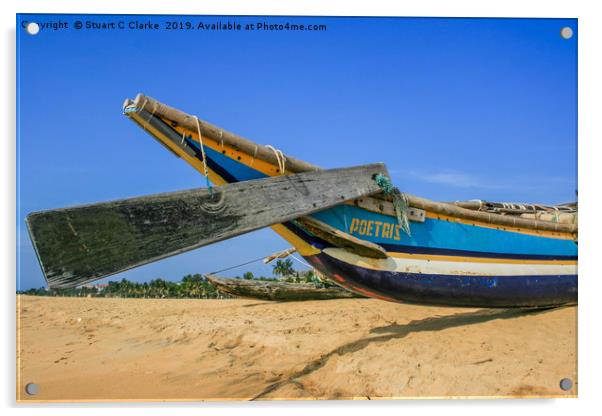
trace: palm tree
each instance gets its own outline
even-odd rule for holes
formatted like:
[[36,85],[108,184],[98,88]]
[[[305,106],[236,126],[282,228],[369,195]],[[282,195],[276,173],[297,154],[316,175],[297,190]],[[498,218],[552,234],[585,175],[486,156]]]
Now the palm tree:
[[293,263],[291,259],[282,260],[278,259],[273,267],[273,273],[277,276],[284,278],[295,274],[295,270],[293,268]]

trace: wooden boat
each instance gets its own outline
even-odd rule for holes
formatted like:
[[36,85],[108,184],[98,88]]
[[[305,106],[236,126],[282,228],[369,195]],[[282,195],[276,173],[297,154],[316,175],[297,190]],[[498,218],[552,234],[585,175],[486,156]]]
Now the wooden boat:
[[317,300],[340,299],[360,297],[362,296],[338,287],[319,287],[310,283],[291,283],[279,281],[266,281],[224,278],[209,274],[205,275],[209,282],[215,286],[221,291],[237,297],[251,298],[255,299],[275,301],[294,301]]
[[[254,227],[269,226],[297,249],[298,253],[323,275],[355,293],[388,301],[475,307],[546,307],[577,302],[577,207],[571,205],[551,207],[536,205],[493,203],[470,201],[459,203],[437,202],[396,191],[387,181],[386,169],[374,168],[370,172],[365,169],[338,182],[316,180],[322,191],[334,194],[333,186],[345,187],[356,182],[363,189],[352,192],[346,188],[338,203],[313,202],[314,212],[306,207],[284,216],[272,215],[273,224],[266,221]],[[230,192],[230,184],[250,184],[254,181],[274,181],[283,176],[305,182],[305,175],[329,173],[309,163],[293,158],[270,146],[262,146],[140,94],[135,99],[124,102],[124,113],[178,157],[183,159],[225,193]],[[56,246],[41,257],[38,247],[51,233],[36,233],[30,220],[30,230],[45,273],[44,256],[53,259],[53,270],[66,285],[79,281],[72,267],[61,267],[60,256],[47,253],[58,253]],[[131,267],[188,249],[182,249],[145,256]],[[308,199],[303,192],[295,194],[300,203],[307,203]],[[379,185],[376,190],[365,181],[372,178]],[[279,185],[280,196],[293,192]],[[68,233],[65,226],[53,238]],[[88,219],[85,224],[91,227],[99,225]],[[99,274],[90,273],[88,279],[99,278]],[[32,220],[44,220],[39,212]],[[212,237],[204,240],[209,243],[220,238]]]

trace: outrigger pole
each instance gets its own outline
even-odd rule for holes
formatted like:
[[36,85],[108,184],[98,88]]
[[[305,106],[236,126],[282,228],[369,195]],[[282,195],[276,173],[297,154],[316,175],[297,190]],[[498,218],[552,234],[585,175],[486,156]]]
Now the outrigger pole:
[[[180,126],[191,132],[195,132],[199,129],[203,137],[208,137],[218,142],[224,143],[242,152],[276,165],[280,162],[276,153],[267,146],[261,145],[205,121],[198,119],[194,116],[160,102],[153,98],[139,93],[134,100],[127,99],[123,105],[125,114],[144,129],[150,128],[154,129],[154,133],[161,135],[180,147],[191,156],[195,154],[193,149],[187,147],[171,127]],[[540,231],[566,232],[576,234],[578,228],[577,224],[545,221],[534,219],[470,209],[459,204],[434,201],[405,193],[408,207],[452,217],[510,227],[518,227]],[[356,205],[366,210],[388,215],[395,215],[396,211],[390,197],[382,193],[374,197],[353,201]],[[297,173],[320,170],[318,166],[286,155],[285,162],[286,173]],[[412,218],[412,213],[408,211],[408,217]],[[418,222],[425,219],[417,217]],[[168,121],[171,125],[166,124],[163,120]]]

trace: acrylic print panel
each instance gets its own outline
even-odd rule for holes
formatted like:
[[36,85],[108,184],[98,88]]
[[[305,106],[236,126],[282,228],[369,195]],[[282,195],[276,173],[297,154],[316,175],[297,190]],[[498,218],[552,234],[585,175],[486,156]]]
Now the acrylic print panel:
[[[577,396],[577,299],[576,108],[578,26],[576,19],[400,18],[83,15],[17,15],[18,247],[17,304],[17,401],[137,401],[543,397]],[[378,162],[386,165],[338,170]]]

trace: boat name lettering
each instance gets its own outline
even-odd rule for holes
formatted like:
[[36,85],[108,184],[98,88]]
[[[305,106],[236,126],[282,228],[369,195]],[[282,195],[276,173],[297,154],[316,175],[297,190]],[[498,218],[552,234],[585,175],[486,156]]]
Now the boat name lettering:
[[356,234],[364,236],[376,237],[400,240],[400,225],[396,223],[361,219],[357,218],[353,218],[350,225],[349,232],[351,234]]

